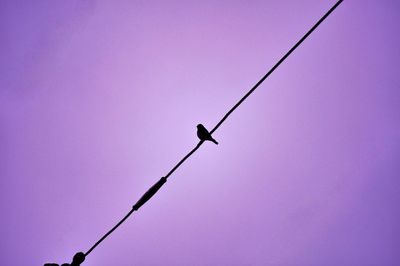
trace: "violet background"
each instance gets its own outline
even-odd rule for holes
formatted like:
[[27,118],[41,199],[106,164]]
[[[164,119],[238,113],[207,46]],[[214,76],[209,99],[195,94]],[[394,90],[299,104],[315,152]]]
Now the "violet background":
[[[201,122],[211,129],[232,105],[333,5],[333,1],[0,1],[0,115],[1,265],[41,265],[46,262],[70,262],[75,251],[86,251],[129,210],[133,203],[197,143],[196,124]],[[84,265],[400,265],[400,179],[400,102],[399,47],[400,3],[396,1],[354,1],[346,0],[213,135],[221,145],[206,144],[175,172],[160,192],[87,257]]]

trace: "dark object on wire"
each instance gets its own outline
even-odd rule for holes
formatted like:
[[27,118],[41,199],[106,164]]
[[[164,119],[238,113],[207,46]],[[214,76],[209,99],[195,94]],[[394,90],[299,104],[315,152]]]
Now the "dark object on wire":
[[135,204],[132,208],[132,210],[136,211],[144,204],[153,196],[155,195],[160,188],[164,185],[167,180],[167,178],[165,177],[161,177],[161,179],[150,188]]
[[[123,218],[110,230],[102,237],[84,254],[80,252],[75,255],[72,264],[64,264],[61,266],[79,266],[92,251],[109,235],[115,230],[135,211],[136,211],[152,197],[156,194],[156,193],[166,181],[171,174],[187,159],[203,144],[205,140],[210,140],[217,144],[217,142],[210,136],[215,132],[234,110],[242,104],[244,100],[254,92],[266,79],[269,75],[273,73],[276,69],[298,46],[321,24],[344,0],[338,0],[328,11],[325,15],[321,17],[318,21],[296,44],[273,66],[251,89],[231,108],[210,132],[201,125],[198,125],[198,137],[200,138],[200,142],[182,159],[163,177],[146,192]],[[58,264],[45,264],[45,266],[58,266]]]
[[152,197],[156,194],[159,189],[164,185],[167,180],[167,177],[161,177],[159,181],[152,186],[133,206],[132,208],[122,220],[120,221],[110,230],[92,246],[85,254],[85,256],[86,256],[109,235],[121,225],[134,211],[136,211],[143,205]]
[[211,141],[217,145],[218,145],[218,142],[213,138],[209,132],[202,124],[198,124],[197,127],[197,136],[198,136],[200,140],[204,141],[209,140],[207,141]]
[[[85,256],[83,252],[79,252],[74,255],[73,260],[71,264],[67,263],[62,264],[61,266],[79,266],[84,262],[85,258]],[[59,266],[59,264],[53,263],[47,263],[43,265],[46,266]]]

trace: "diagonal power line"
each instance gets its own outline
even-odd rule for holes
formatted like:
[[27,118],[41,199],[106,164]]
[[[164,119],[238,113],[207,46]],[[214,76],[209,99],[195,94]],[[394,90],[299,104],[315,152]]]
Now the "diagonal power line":
[[[120,226],[124,221],[128,219],[131,214],[136,211],[152,197],[156,194],[159,189],[164,185],[170,175],[178,169],[183,162],[191,156],[195,152],[200,148],[204,141],[202,140],[184,157],[163,177],[157,182],[135,203],[130,211],[110,230],[104,235],[85,253],[84,252],[83,258],[78,265],[84,260],[84,257],[88,256],[97,246]],[[240,106],[246,98],[250,96],[276,69],[308,36],[340,5],[343,0],[339,0],[330,8],[304,36],[271,68],[240,100],[230,109],[218,123],[210,132],[210,134],[214,133],[231,114],[234,110]]]

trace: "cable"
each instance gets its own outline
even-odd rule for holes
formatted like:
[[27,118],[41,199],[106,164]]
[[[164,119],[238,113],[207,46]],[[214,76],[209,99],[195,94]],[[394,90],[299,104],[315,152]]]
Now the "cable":
[[[84,255],[87,256],[105,239],[114,231],[135,211],[136,211],[153,196],[155,195],[162,185],[164,185],[170,175],[187,159],[205,142],[201,140],[194,148],[169,171],[165,177],[163,177],[147,191],[124,217],[110,230],[97,241]],[[242,104],[244,100],[254,92],[263,82],[269,75],[273,73],[278,66],[309,36],[343,1],[344,0],[338,0],[335,5],[331,7],[325,15],[321,17],[318,21],[297,43],[275,64],[254,86],[233,106],[210,132],[210,134],[214,133],[222,124],[234,110]]]
[[276,68],[299,46],[324,20],[341,4],[343,0],[339,0],[335,5],[331,7],[327,13],[322,17],[319,20],[297,43],[271,68],[253,87],[253,88],[248,91],[226,114],[210,132],[210,134],[211,134],[216,131],[219,127],[236,108],[249,96],[256,90],[258,86],[262,84],[262,83],[269,75],[273,73]]
[[124,217],[123,219],[122,219],[110,230],[101,238],[85,253],[85,257],[91,253],[104,239],[120,226],[134,211],[132,208]]

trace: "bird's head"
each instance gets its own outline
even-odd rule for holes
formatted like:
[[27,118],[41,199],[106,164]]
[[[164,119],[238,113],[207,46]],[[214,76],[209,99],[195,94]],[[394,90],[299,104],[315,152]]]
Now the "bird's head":
[[197,127],[198,129],[204,127],[202,124],[198,124]]

